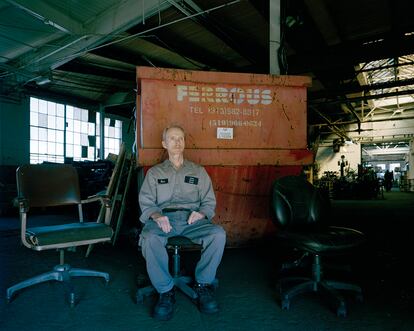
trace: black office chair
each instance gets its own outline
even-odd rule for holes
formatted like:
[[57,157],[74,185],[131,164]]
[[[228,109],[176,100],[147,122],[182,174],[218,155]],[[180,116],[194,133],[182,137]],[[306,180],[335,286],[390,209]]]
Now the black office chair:
[[[72,268],[69,264],[65,264],[64,257],[65,249],[74,249],[75,247],[112,241],[113,229],[109,226],[111,209],[110,200],[102,196],[96,196],[86,200],[81,200],[79,186],[78,175],[76,169],[70,165],[58,164],[41,164],[39,165],[25,165],[18,168],[16,173],[18,194],[17,202],[19,207],[21,226],[21,240],[24,246],[37,251],[53,249],[60,251],[60,263],[50,271],[23,281],[7,289],[7,301],[11,300],[15,292],[33,285],[53,280],[65,283],[69,290],[69,300],[72,307],[75,303],[75,296],[70,277],[84,276],[101,277],[108,283],[110,278],[108,273],[88,269]],[[30,217],[28,217],[30,209],[36,207],[42,207],[71,206],[77,206],[79,216],[75,222],[70,223],[31,227],[28,226]],[[92,222],[83,221],[82,204],[99,201],[105,206],[105,219]]]
[[[180,252],[183,250],[201,250],[203,245],[195,243],[188,238],[184,236],[174,236],[169,238],[166,247],[168,250],[172,251],[172,266],[171,275],[172,275],[175,287],[179,289],[191,299],[195,299],[199,296],[197,294],[189,284],[193,283],[193,278],[190,276],[186,276],[181,274],[181,262]],[[141,288],[139,288],[136,293],[136,299],[137,303],[143,303],[144,297],[152,295],[156,293],[155,289],[152,285]],[[215,279],[213,286],[217,287],[219,282]]]
[[[329,200],[324,198],[317,189],[302,176],[288,176],[276,180],[273,186],[272,204],[275,215],[275,222],[278,227],[277,238],[279,243],[284,246],[298,251],[302,254],[302,258],[290,264],[281,265],[283,270],[300,265],[304,257],[308,256],[312,258],[312,277],[288,277],[280,279],[278,285],[280,292],[282,309],[289,309],[292,298],[299,294],[307,292],[325,292],[336,304],[336,312],[338,316],[346,316],[347,312],[345,300],[338,290],[348,290],[354,292],[357,298],[362,301],[362,291],[359,286],[346,282],[323,279],[322,257],[344,255],[362,245],[365,240],[364,234],[353,229],[328,225],[329,216]],[[296,284],[285,290],[287,283]]]

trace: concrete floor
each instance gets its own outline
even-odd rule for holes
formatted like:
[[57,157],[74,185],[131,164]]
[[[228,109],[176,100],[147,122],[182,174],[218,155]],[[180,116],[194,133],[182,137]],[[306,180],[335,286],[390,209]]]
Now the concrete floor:
[[[364,288],[364,302],[360,303],[347,296],[350,311],[345,319],[337,317],[321,296],[310,294],[298,297],[292,301],[290,311],[282,310],[278,304],[275,287],[278,263],[287,256],[273,245],[226,250],[218,274],[220,284],[216,294],[221,308],[220,313],[212,316],[201,314],[188,298],[179,293],[173,319],[167,322],[159,322],[152,319],[150,315],[155,298],[149,298],[140,306],[133,301],[138,280],[146,273],[143,259],[129,240],[119,241],[115,247],[108,245],[96,246],[89,258],[84,258],[84,249],[67,253],[67,262],[77,267],[90,268],[110,272],[112,279],[107,287],[100,279],[74,279],[78,302],[74,308],[69,308],[62,283],[50,282],[34,286],[19,292],[11,303],[7,304],[5,298],[6,288],[19,281],[45,271],[58,263],[58,253],[53,251],[35,252],[23,247],[20,242],[17,217],[0,217],[0,330],[115,330],[119,331],[140,330],[201,330],[247,330],[368,330],[372,331],[387,330],[409,331],[414,330],[414,317],[412,309],[414,302],[413,272],[409,270],[412,259],[414,200],[414,193],[391,192],[385,194],[385,200],[333,200],[334,214],[333,224],[352,226],[365,232],[368,238],[368,246],[362,251],[346,260],[352,264],[352,279]],[[186,260],[191,262],[197,257],[188,252]]]

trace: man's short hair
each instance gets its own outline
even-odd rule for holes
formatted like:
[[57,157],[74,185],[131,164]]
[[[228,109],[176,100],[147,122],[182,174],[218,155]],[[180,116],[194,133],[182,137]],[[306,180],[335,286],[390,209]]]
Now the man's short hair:
[[168,130],[173,129],[171,128],[175,128],[181,130],[183,133],[185,138],[185,130],[179,125],[174,124],[172,125],[171,125],[165,128],[164,129],[162,133],[162,141],[166,141],[166,137]]

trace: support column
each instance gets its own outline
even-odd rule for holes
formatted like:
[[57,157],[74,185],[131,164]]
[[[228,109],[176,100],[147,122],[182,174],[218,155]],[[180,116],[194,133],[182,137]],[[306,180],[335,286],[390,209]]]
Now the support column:
[[269,0],[269,53],[269,74],[280,75],[280,70],[278,58],[278,51],[280,46],[281,38],[281,17],[280,0]]
[[105,112],[105,108],[101,103],[99,108],[100,120],[100,131],[99,135],[100,139],[100,146],[99,157],[102,161],[103,160],[105,159],[104,150],[104,125],[105,115],[104,117]]

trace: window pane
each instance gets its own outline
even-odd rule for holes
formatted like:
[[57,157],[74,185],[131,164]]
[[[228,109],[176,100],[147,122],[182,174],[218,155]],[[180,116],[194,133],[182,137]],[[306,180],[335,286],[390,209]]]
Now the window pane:
[[80,121],[76,120],[74,120],[74,130],[72,131],[77,132],[81,132],[81,125]]
[[67,119],[67,128],[66,126],[67,131],[73,132],[74,130],[74,123],[73,119]]
[[64,130],[64,118],[62,117],[56,117],[56,129],[63,130]]
[[66,106],[66,118],[73,119],[74,117],[74,110],[72,106]]
[[64,105],[60,104],[57,104],[56,107],[56,114],[58,117],[62,117],[63,119],[64,115]]
[[36,127],[32,127],[31,125],[30,130],[30,139],[33,140],[38,140],[39,138],[39,129]]
[[110,126],[108,132],[108,137],[112,138],[115,137],[115,128]]
[[73,118],[76,120],[80,120],[81,118],[81,110],[78,108],[74,108]]
[[74,134],[71,132],[66,132],[66,143],[69,144],[73,144],[74,140]]
[[30,125],[37,126],[38,126],[38,115],[40,115],[36,112],[32,112],[31,110],[30,115]]
[[36,98],[31,97],[30,100],[30,111],[37,112],[38,112],[39,104],[39,100]]
[[66,144],[66,156],[69,157],[73,157],[74,149],[72,144]]
[[38,125],[42,127],[47,127],[48,122],[48,118],[46,114],[41,114],[40,112],[39,117],[38,121],[39,121]]
[[63,157],[64,153],[64,145],[60,143],[57,143],[56,146],[56,154],[58,155],[62,155]]
[[79,159],[80,157],[81,159],[81,146],[79,145],[75,145],[74,148],[74,157]]
[[48,142],[48,154],[51,155],[55,155],[56,151],[56,143],[50,142]]
[[88,110],[84,109],[81,109],[81,120],[84,122],[88,122]]
[[81,145],[84,146],[88,146],[89,141],[88,139],[88,135],[86,134],[81,134]]
[[36,141],[32,140],[31,142],[30,140],[30,152],[33,153],[38,153],[39,150],[38,145],[39,145],[38,141]]
[[47,129],[43,128],[39,128],[39,140],[43,141],[47,141]]
[[39,153],[42,154],[46,154],[47,152],[47,142],[45,142],[41,141],[40,143],[39,141]]
[[81,137],[80,133],[74,133],[74,145],[80,145],[81,141],[80,135]]
[[39,113],[46,114],[47,114],[47,102],[44,100],[39,100]]
[[53,102],[49,102],[47,103],[48,113],[49,115],[56,116],[56,104]]
[[88,147],[88,159],[92,159],[93,161],[94,157],[94,151],[95,151],[94,147]]
[[115,140],[113,139],[109,139],[109,146],[110,150],[114,150],[115,148]]
[[95,125],[94,123],[90,123],[89,121],[88,126],[88,135],[95,135]]
[[81,122],[81,131],[79,132],[84,133],[86,133],[87,135],[88,131],[88,123],[86,122]]
[[56,140],[55,130],[51,129],[48,129],[48,141],[51,142],[55,142]]
[[47,127],[50,128],[55,129],[56,127],[55,123],[56,124],[55,116],[53,116],[49,115],[48,118],[48,122]]
[[56,131],[56,142],[60,143],[64,143],[64,132],[62,131]]

